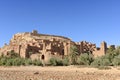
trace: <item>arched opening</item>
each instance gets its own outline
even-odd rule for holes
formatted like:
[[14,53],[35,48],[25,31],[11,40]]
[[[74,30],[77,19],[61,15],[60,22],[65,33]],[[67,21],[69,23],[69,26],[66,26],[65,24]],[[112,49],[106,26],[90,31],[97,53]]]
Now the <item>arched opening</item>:
[[41,59],[44,60],[45,58],[44,54],[43,56],[42,54]]

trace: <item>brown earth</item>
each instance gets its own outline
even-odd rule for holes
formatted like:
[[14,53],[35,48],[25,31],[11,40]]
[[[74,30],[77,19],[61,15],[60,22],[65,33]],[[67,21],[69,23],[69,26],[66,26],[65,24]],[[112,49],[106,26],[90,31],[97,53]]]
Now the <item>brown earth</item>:
[[83,68],[73,66],[55,67],[43,67],[33,66],[29,66],[23,67],[25,66],[21,66],[19,67],[0,67],[0,80],[120,80],[120,70],[119,70],[120,68],[114,68],[107,70],[99,70],[95,68],[90,68],[84,67],[86,68],[81,67]]

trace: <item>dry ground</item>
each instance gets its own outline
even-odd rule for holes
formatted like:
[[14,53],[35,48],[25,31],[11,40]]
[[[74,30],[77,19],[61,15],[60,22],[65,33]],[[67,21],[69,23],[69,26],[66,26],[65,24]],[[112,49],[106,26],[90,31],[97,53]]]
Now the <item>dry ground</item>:
[[95,68],[79,68],[74,66],[54,67],[41,67],[33,66],[29,66],[23,67],[25,66],[22,66],[18,67],[0,67],[0,80],[120,80],[120,70],[116,68],[113,68],[109,70],[99,70]]

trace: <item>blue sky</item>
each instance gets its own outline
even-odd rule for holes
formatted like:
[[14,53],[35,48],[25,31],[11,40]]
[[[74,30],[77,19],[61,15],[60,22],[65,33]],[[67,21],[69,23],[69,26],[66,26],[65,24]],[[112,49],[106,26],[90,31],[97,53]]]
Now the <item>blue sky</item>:
[[15,33],[22,32],[30,32],[34,29],[38,30],[39,33],[52,34],[65,36],[70,38],[74,41],[80,41],[85,40],[94,43],[96,43],[98,47],[100,43],[100,42],[105,41],[110,45],[111,44],[120,45],[120,0],[0,0],[0,46],[3,46],[5,42],[6,43],[9,43],[9,41]]

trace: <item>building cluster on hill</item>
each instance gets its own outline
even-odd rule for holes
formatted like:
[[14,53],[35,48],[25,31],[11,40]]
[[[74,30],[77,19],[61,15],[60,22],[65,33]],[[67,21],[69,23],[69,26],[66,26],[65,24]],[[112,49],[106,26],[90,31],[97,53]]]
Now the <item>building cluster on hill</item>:
[[[9,55],[7,54],[11,51],[13,51],[17,53],[22,57],[24,58],[39,59],[47,61],[52,57],[57,57],[61,58],[70,54],[70,49],[72,45],[76,46],[79,52],[79,53],[83,54],[81,53],[92,53],[95,57],[104,55],[106,54],[107,46],[106,42],[102,42],[100,48],[97,48],[96,45],[85,41],[77,42],[75,42],[70,39],[66,37],[54,35],[40,34],[35,30],[31,31],[33,32],[18,33],[14,35],[12,39],[11,39],[9,44],[4,46],[0,49],[0,55]],[[111,47],[115,47],[113,44]]]

